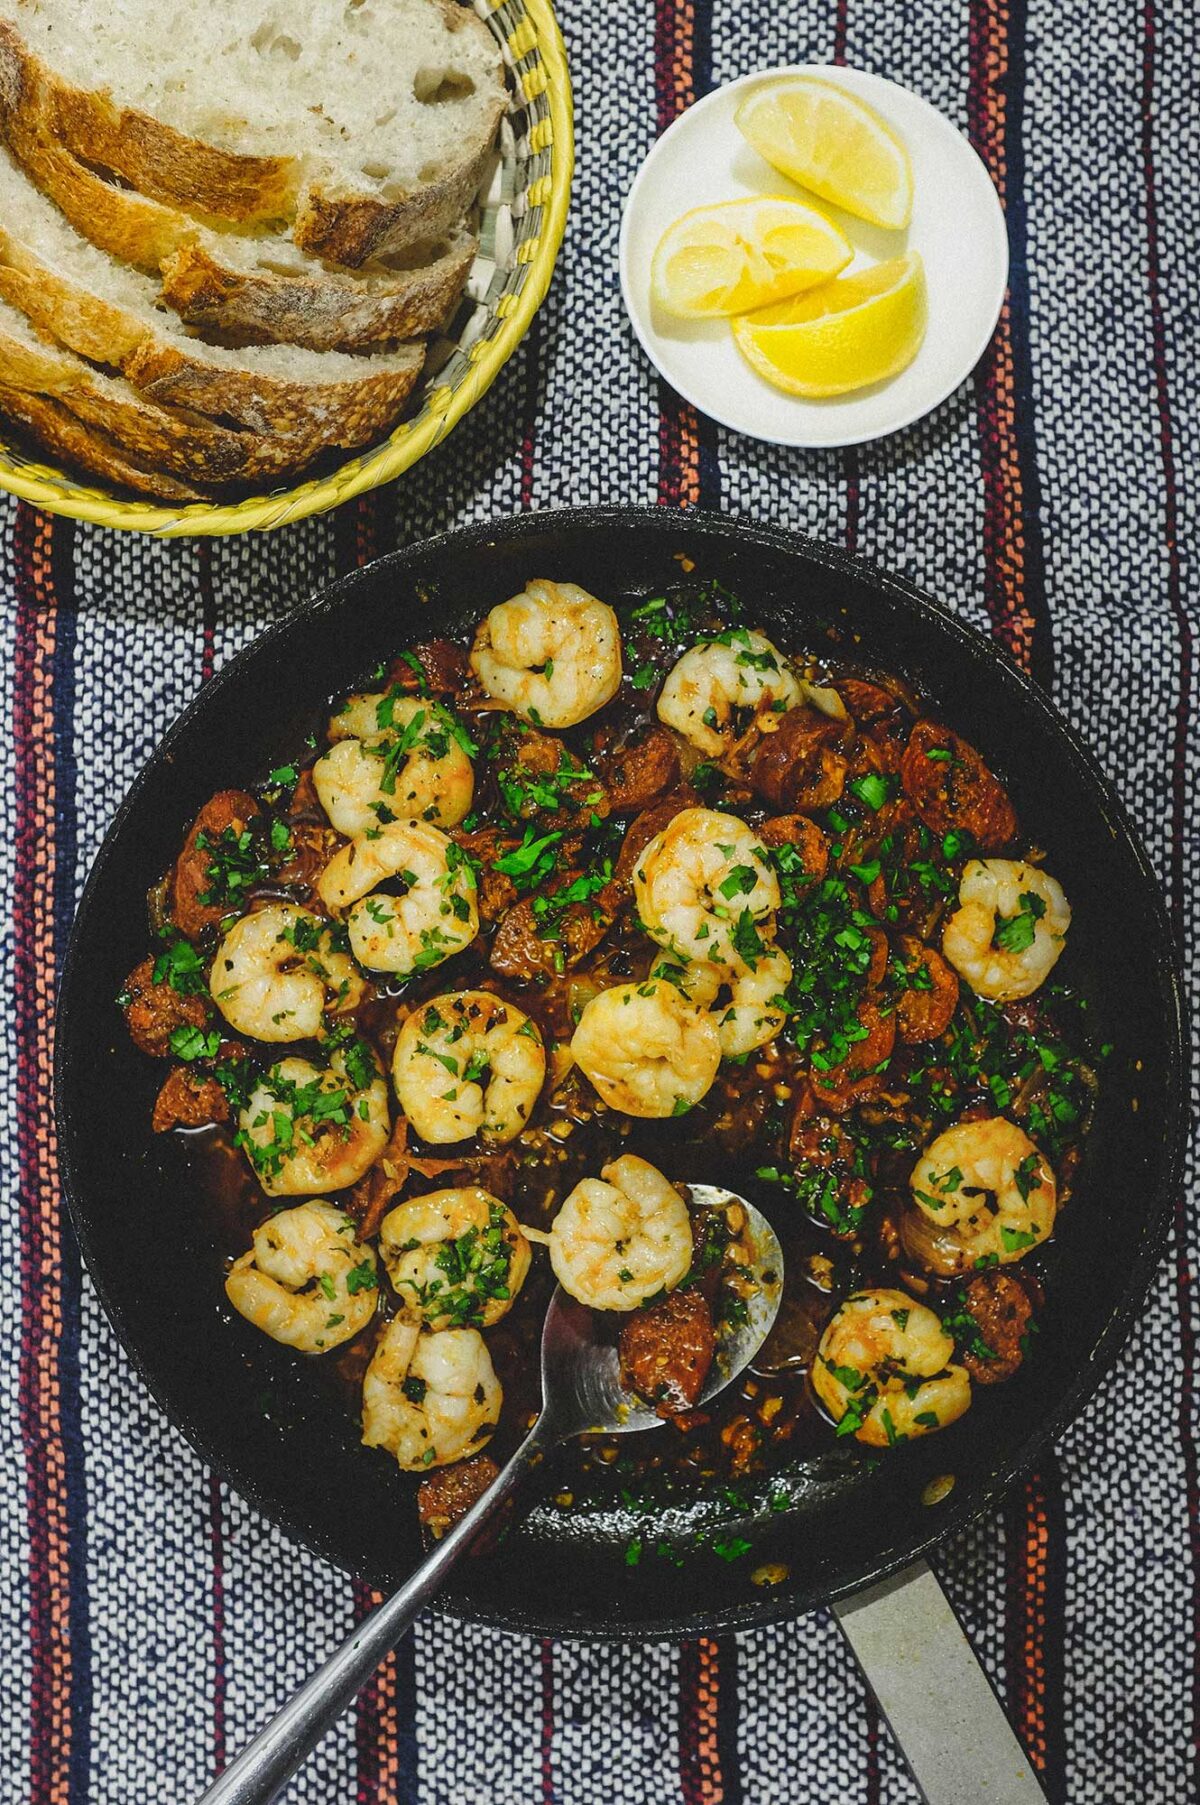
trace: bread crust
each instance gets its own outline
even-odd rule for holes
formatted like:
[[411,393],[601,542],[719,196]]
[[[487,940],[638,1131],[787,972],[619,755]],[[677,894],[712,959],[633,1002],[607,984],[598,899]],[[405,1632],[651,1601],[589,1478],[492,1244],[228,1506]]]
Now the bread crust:
[[410,251],[413,247],[443,237],[471,206],[492,156],[496,131],[504,107],[498,104],[487,139],[439,178],[393,200],[361,196],[332,198],[312,184],[302,192],[291,230],[295,243],[315,257],[357,268],[371,258]]
[[148,274],[157,275],[163,260],[195,240],[200,227],[175,209],[110,183],[77,159],[70,151],[28,128],[23,121],[9,117],[0,121],[9,148],[42,192],[58,206],[69,222],[98,248]]
[[108,484],[168,503],[191,503],[207,499],[206,492],[160,471],[144,469],[107,435],[72,413],[66,405],[49,397],[0,385],[0,416],[20,429],[36,449],[45,453],[57,463],[84,470]]
[[263,377],[248,370],[232,371],[199,362],[171,345],[146,337],[125,366],[129,380],[150,400],[212,416],[230,416],[257,433],[281,436],[293,451],[298,448],[306,462],[328,448],[352,449],[384,434],[396,421],[417,380],[424,361],[424,348],[408,347],[411,354],[401,368],[378,371],[362,378],[315,383]]
[[457,303],[477,249],[477,239],[463,232],[433,261],[409,271],[354,277],[316,267],[311,275],[241,270],[219,259],[219,244],[186,243],[163,258],[162,297],[188,325],[250,343],[289,343],[315,350],[368,351],[394,341],[422,336],[441,327]]

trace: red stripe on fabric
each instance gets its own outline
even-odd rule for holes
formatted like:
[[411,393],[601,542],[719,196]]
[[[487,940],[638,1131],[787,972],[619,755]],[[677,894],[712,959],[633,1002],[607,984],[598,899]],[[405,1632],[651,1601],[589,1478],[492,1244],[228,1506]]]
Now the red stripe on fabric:
[[654,56],[657,129],[660,135],[695,98],[693,78],[694,60],[694,12],[689,0],[656,0]]
[[[1154,142],[1157,24],[1154,0],[1144,0],[1141,99],[1141,134],[1147,246],[1147,282],[1151,324],[1152,357],[1163,486],[1168,601],[1179,642],[1179,699],[1175,710],[1171,780],[1170,905],[1178,944],[1185,945],[1187,928],[1184,852],[1186,840],[1187,756],[1194,653],[1191,621],[1184,599],[1178,528],[1178,480],[1174,447],[1174,421],[1167,365],[1167,343],[1162,297],[1158,189]],[[1193,1324],[1195,1277],[1188,1255],[1189,1226],[1187,1198],[1181,1191],[1174,1212],[1174,1271],[1183,1368],[1178,1419],[1188,1513],[1188,1535],[1192,1574],[1191,1601],[1193,1664],[1191,1693],[1193,1794],[1200,1798],[1200,1472],[1194,1427],[1197,1339]]]
[[339,507],[333,515],[334,557],[337,574],[343,575],[371,561],[377,554],[377,544],[379,533],[378,496],[376,491],[370,491]]
[[718,1707],[721,1679],[720,1650],[716,1640],[702,1637],[698,1640],[699,1678],[697,1701],[697,1750],[704,1805],[721,1805],[725,1795],[722,1780],[718,1743]]
[[17,613],[14,659],[14,738],[16,789],[16,868],[13,909],[17,1059],[17,1114],[22,1322],[19,1368],[19,1422],[24,1456],[29,1547],[30,1723],[31,1796],[41,1805],[66,1805],[73,1732],[71,1701],[70,1589],[65,1459],[56,1355],[62,1328],[62,1270],[56,1136],[51,1103],[53,1066],[55,825],[56,791],[52,674],[56,635],[50,519],[22,502],[17,509],[14,537]]
[[726,1795],[719,1750],[719,1718],[721,1667],[719,1643],[703,1636],[680,1646],[679,1691],[679,1770],[683,1805],[722,1805]]
[[356,540],[356,561],[359,567],[371,562],[378,554],[378,533],[379,529],[378,510],[379,500],[377,491],[372,490],[357,498],[355,506]]
[[542,1638],[539,1645],[540,1665],[540,1798],[543,1805],[556,1805],[556,1795],[553,1776],[554,1696],[554,1648],[551,1639]]
[[[1006,298],[995,337],[976,375],[977,414],[984,502],[985,601],[994,634],[1026,670],[1032,667],[1036,624],[1027,593],[1026,498],[1019,452],[1016,375],[1010,299]],[[1061,1714],[1058,1678],[1051,1688],[1051,1639],[1057,1645],[1063,1626],[1054,1622],[1047,1580],[1054,1554],[1043,1476],[1036,1472],[1026,1483],[1023,1496],[1010,1507],[1006,1543],[1006,1635],[1009,1705],[1016,1729],[1039,1771],[1046,1774],[1051,1751],[1061,1747],[1061,1724],[1048,1722],[1051,1711]],[[968,113],[970,138],[988,169],[1006,208],[1009,199],[1006,139],[1011,56],[1009,0],[973,0],[968,24]]]
[[[695,98],[694,73],[695,23],[693,7],[688,1],[656,0],[654,54],[657,129],[661,133]],[[659,464],[658,500],[663,506],[696,506],[700,497],[700,430],[695,409],[664,382],[660,382]]]
[[[1006,297],[994,339],[976,374],[977,413],[984,500],[985,601],[995,634],[1024,668],[1030,666],[1035,624],[1024,595],[1025,553],[1022,482],[1016,436],[1016,390],[1010,306]],[[1009,11],[1006,0],[972,0],[968,31],[969,75],[967,101],[970,139],[990,172],[1003,204],[1007,200],[1006,117],[1006,83],[1009,71]]]
[[[395,1653],[391,1651],[358,1695],[356,1706],[355,1740],[357,1773],[355,1799],[356,1805],[393,1805],[397,1795],[399,1768],[399,1745],[397,1721],[397,1663]],[[383,1602],[383,1595],[359,1581],[353,1581],[354,1622],[359,1623]]]
[[846,59],[848,24],[848,0],[837,0],[834,40],[833,61],[835,65],[844,66]]
[[866,1805],[881,1805],[882,1796],[881,1739],[881,1717],[873,1694],[868,1690],[866,1704],[867,1735],[866,1742],[866,1790],[865,1795]]
[[1034,1473],[1013,1500],[1006,1518],[1010,1579],[1006,1625],[1006,1662],[1009,1714],[1033,1764],[1043,1775],[1047,1767],[1048,1751],[1046,1631],[1048,1612],[1047,1588],[1050,1534],[1045,1493],[1040,1475]]

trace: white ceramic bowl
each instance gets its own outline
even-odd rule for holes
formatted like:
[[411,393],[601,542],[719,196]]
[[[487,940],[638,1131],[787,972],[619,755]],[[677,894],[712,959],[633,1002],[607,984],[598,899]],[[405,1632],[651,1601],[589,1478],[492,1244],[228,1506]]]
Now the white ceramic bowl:
[[[733,430],[767,441],[806,448],[860,444],[899,430],[936,408],[971,373],[994,333],[1008,279],[1008,245],[1003,212],[990,176],[964,136],[930,104],[898,84],[859,70],[809,63],[750,74],[710,94],[682,114],[660,138],[642,165],[626,201],[620,241],[620,272],[625,303],[646,355],[679,393],[705,413]],[[687,322],[663,314],[650,299],[652,255],[664,230],[685,211],[707,203],[757,194],[790,194],[820,205],[847,235],[856,252],[850,271],[916,249],[925,263],[930,315],[925,340],[914,362],[896,377],[842,397],[809,401],[778,390],[755,372],[737,349],[727,320]],[[809,195],[763,160],[736,128],[734,113],[749,90],[798,73],[816,75],[861,97],[885,118],[907,145],[914,173],[915,198],[911,226],[899,234],[871,226]]]

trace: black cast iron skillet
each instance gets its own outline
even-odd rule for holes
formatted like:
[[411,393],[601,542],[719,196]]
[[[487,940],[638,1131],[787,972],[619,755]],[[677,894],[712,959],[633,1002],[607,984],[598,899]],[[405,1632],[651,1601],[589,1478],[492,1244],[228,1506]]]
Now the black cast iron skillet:
[[[711,1517],[699,1506],[667,1524],[614,1512],[571,1517],[539,1509],[494,1552],[460,1566],[444,1607],[459,1615],[514,1628],[589,1637],[673,1636],[788,1617],[886,1576],[990,1508],[1090,1399],[1144,1302],[1178,1179],[1185,1117],[1181,989],[1170,935],[1153,872],[1116,797],[1044,696],[999,650],[911,586],[831,547],[729,518],[627,507],[540,514],[459,531],[373,563],[297,610],[229,663],[182,716],[134,784],[101,849],[81,902],[65,968],[57,1028],[57,1106],[63,1180],[90,1273],[124,1346],[171,1421],[244,1496],[323,1556],[385,1588],[399,1582],[420,1554],[411,1480],[357,1442],[354,1423],[314,1385],[312,1366],[241,1323],[224,1303],[220,1260],[196,1182],[188,1137],[151,1135],[150,1108],[161,1074],[129,1042],[113,998],[145,949],[145,891],[173,861],[187,824],[216,788],[245,785],[292,755],[328,700],[415,639],[476,619],[535,575],[578,582],[599,595],[655,591],[680,580],[680,554],[740,595],[749,621],[789,644],[832,631],[867,661],[909,674],[1006,780],[1028,835],[1045,848],[1074,908],[1074,922],[1059,973],[1091,998],[1098,1038],[1112,1043],[1084,1167],[1057,1234],[1060,1271],[1034,1360],[1010,1383],[990,1389],[958,1425],[876,1460],[841,1442],[807,1463],[790,1487],[790,1508],[771,1511],[765,1493],[737,1527],[754,1551],[729,1563],[702,1549],[679,1567],[660,1559],[625,1564],[630,1534],[685,1545]],[[772,1591],[754,1588],[749,1575],[763,1560],[786,1563],[788,1579]],[[947,1471],[958,1481],[948,1499],[932,1509],[920,1501],[926,1480]]]

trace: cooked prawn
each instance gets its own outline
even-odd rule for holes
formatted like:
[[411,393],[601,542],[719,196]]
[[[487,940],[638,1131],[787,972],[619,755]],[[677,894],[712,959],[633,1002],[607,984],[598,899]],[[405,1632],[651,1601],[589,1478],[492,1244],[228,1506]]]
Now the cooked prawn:
[[523,1284],[530,1262],[530,1246],[510,1210],[488,1191],[476,1186],[440,1190],[401,1203],[389,1212],[381,1226],[380,1252],[404,1312],[421,1318],[429,1328],[489,1326],[505,1314]]
[[811,1373],[814,1391],[838,1424],[838,1434],[854,1434],[858,1440],[876,1447],[889,1446],[947,1426],[962,1416],[972,1403],[968,1371],[952,1362],[954,1342],[933,1310],[897,1290],[877,1288],[850,1295],[837,1309],[821,1336]]
[[575,725],[605,706],[617,692],[622,676],[621,645],[617,617],[611,608],[578,586],[535,579],[520,594],[493,608],[478,628],[470,658],[471,666],[487,694],[536,726],[560,729]]
[[1002,1116],[958,1124],[937,1137],[925,1149],[910,1176],[910,1187],[923,1223],[904,1224],[905,1244],[930,1268],[946,1276],[978,1267],[1015,1262],[1050,1236],[1057,1214],[1057,1191],[1054,1173],[1031,1139],[1020,1127]]
[[803,695],[802,686],[788,660],[763,633],[736,626],[715,638],[692,647],[681,657],[665,679],[657,704],[658,717],[712,759],[727,751],[740,730],[752,720],[769,730],[774,717],[797,705]]
[[420,1471],[466,1458],[485,1446],[500,1416],[503,1394],[482,1336],[474,1329],[449,1329],[423,1333],[417,1323],[398,1316],[389,1322],[378,1343],[363,1381],[363,1444],[388,1449],[405,1471]]
[[474,871],[467,856],[438,829],[424,824],[395,822],[353,840],[330,859],[317,883],[321,899],[334,913],[345,914],[353,954],[367,969],[404,975],[434,967],[471,943],[479,927]]
[[374,1250],[356,1240],[353,1222],[340,1210],[317,1199],[276,1213],[254,1231],[252,1249],[236,1260],[226,1278],[225,1291],[237,1312],[275,1340],[306,1353],[326,1352],[350,1339],[367,1325],[376,1311],[378,1281]]
[[434,996],[407,1017],[397,1039],[392,1066],[393,1083],[403,1110],[420,1137],[431,1144],[450,1144],[478,1134],[500,1144],[514,1139],[526,1125],[543,1084],[546,1067],[545,1049],[537,1027],[524,1012],[488,991],[464,991]]
[[763,933],[770,938],[781,899],[777,877],[756,834],[735,815],[704,808],[683,809],[641,852],[633,871],[634,900],[643,926],[652,939],[686,961],[727,962],[732,954],[751,962],[758,954]]
[[689,1211],[675,1188],[654,1165],[634,1155],[624,1155],[602,1168],[601,1179],[583,1179],[564,1201],[551,1226],[548,1240],[551,1264],[558,1281],[569,1294],[593,1309],[625,1312],[635,1309],[659,1291],[670,1291],[680,1283],[691,1265],[693,1240]]
[[210,976],[211,996],[222,1014],[235,1031],[266,1042],[288,1042],[320,1035],[327,1015],[352,1012],[361,1000],[364,983],[349,953],[344,929],[296,905],[277,902],[236,921],[218,945]]
[[397,697],[391,692],[352,696],[330,722],[329,737],[335,743],[313,766],[313,780],[321,805],[335,829],[351,838],[393,821],[426,821],[443,828],[456,826],[470,810],[473,797],[473,769],[461,728],[447,710],[429,699]]
[[354,1042],[350,1048],[335,1051],[324,1069],[301,1057],[288,1057],[275,1064],[255,1085],[239,1117],[239,1137],[264,1191],[271,1196],[332,1192],[350,1186],[365,1173],[385,1149],[390,1133],[387,1083],[366,1043]]
[[721,962],[695,962],[681,967],[665,963],[655,968],[655,973],[677,982],[687,997],[709,1010],[717,1027],[722,1053],[727,1058],[741,1057],[772,1040],[786,1022],[788,1011],[786,992],[792,979],[792,962],[776,944],[766,943],[752,964],[733,954]]
[[1045,980],[1061,954],[1072,915],[1061,885],[1038,867],[1014,860],[970,860],[964,869],[959,892],[959,907],[945,924],[942,952],[978,995],[997,1001],[1016,1000],[1030,995]]
[[659,978],[639,984],[627,983],[603,991],[586,1004],[571,1042],[571,1054],[608,1106],[638,1117],[668,1117],[684,1113],[704,1096],[714,1081],[721,1059],[720,1035],[710,1015],[688,1001],[673,984]]

